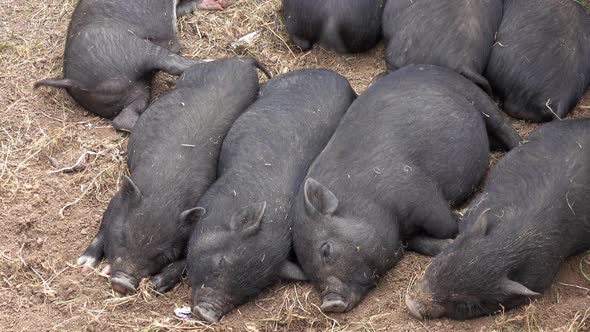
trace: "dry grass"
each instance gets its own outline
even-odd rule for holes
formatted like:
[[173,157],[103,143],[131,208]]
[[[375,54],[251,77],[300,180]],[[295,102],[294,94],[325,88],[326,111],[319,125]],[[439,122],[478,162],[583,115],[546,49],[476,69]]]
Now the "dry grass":
[[[421,322],[411,319],[404,309],[403,293],[422,273],[429,260],[411,253],[395,270],[388,274],[362,305],[347,315],[326,316],[319,311],[317,294],[308,284],[279,284],[223,319],[221,324],[209,325],[196,321],[184,321],[173,316],[174,308],[189,305],[189,287],[184,283],[168,294],[157,294],[144,281],[137,294],[126,297],[116,296],[98,270],[86,275],[73,263],[96,232],[101,215],[126,169],[125,154],[127,137],[112,130],[109,123],[83,112],[63,91],[46,89],[32,90],[32,82],[41,78],[60,75],[65,31],[75,0],[19,1],[0,0],[0,184],[0,307],[0,325],[3,331],[39,330],[138,331],[391,331],[469,331],[473,330],[522,331],[588,331],[590,299],[587,289],[590,283],[582,277],[581,271],[590,272],[588,259],[573,258],[564,266],[556,284],[543,298],[524,308],[495,317],[463,322],[445,320]],[[356,90],[362,92],[374,75],[383,70],[383,46],[363,55],[339,56],[318,48],[303,54],[293,49],[279,20],[279,0],[242,0],[221,14],[200,12],[179,21],[183,55],[206,58],[239,55],[252,55],[268,66],[273,75],[304,67],[324,67],[333,69],[347,76]],[[172,85],[174,77],[159,75],[155,84],[155,96],[161,95]],[[229,44],[256,30],[260,36],[252,45],[233,48]],[[590,116],[589,96],[574,116]],[[534,127],[519,121],[514,124],[524,134]],[[502,154],[494,154],[493,162],[500,158]]]

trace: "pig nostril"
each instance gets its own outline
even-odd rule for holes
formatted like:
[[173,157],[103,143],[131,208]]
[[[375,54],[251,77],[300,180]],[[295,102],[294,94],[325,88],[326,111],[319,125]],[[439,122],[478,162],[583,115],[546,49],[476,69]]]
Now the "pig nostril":
[[136,286],[132,281],[127,278],[121,277],[113,277],[111,280],[111,287],[118,293],[123,295],[127,295],[135,292],[136,288]]
[[218,322],[222,315],[222,314],[211,305],[207,303],[199,303],[195,306],[194,310],[198,313],[201,318],[210,323],[213,323]]
[[346,312],[348,308],[348,304],[343,298],[339,296],[334,294],[329,294],[331,295],[326,296],[322,299],[322,303],[320,308],[322,312],[341,313]]
[[405,294],[405,299],[406,305],[412,316],[413,316],[418,319],[423,319],[423,317],[421,313],[420,312],[418,303],[412,299],[412,298],[409,294]]

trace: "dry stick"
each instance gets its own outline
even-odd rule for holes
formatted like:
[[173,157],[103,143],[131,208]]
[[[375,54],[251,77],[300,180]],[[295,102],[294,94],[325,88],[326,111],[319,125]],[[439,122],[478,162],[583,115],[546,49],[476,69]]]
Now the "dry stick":
[[63,214],[63,213],[65,209],[78,203],[88,192],[94,183],[97,179],[99,177],[105,172],[110,169],[118,163],[114,163],[109,166],[100,172],[92,179],[90,183],[84,191],[81,196],[78,197],[75,201],[71,202],[68,203],[61,208],[59,212],[60,217],[63,219],[65,218]]
[[9,152],[7,148],[7,152],[8,153],[4,154],[4,162],[3,160],[2,166],[0,170],[0,179],[2,179],[3,178],[5,173],[7,174],[8,172],[8,158],[10,151]]
[[50,174],[66,172],[67,173],[76,171],[78,167],[82,166],[83,163],[88,155],[98,155],[102,153],[97,153],[93,151],[85,151],[79,158],[75,164],[74,165],[55,170],[49,171],[46,173]]
[[31,269],[37,276],[42,282],[43,285],[46,292],[53,295],[54,293],[55,295],[55,291],[50,287],[48,282],[32,267],[30,267]]
[[560,121],[563,121],[563,119],[553,110],[549,104],[551,103],[551,99],[547,99],[549,100],[547,101],[545,106],[549,109],[552,114]]
[[51,328],[51,330],[56,330],[57,328],[58,327],[72,320],[79,318],[81,316],[75,316],[73,317],[72,317],[61,322]]
[[[182,326],[178,325],[172,326],[157,322],[153,323],[153,326],[158,327],[169,329],[171,327],[178,330],[182,330],[193,331],[195,328],[194,324],[195,325],[198,325],[208,330],[210,330],[215,331],[215,330],[212,326],[196,320],[192,320],[188,322],[192,324],[193,324],[193,326]],[[136,327],[134,326],[130,326],[134,328]]]
[[340,327],[340,323],[335,319],[330,317],[323,312],[316,304],[312,303],[311,305],[316,308],[319,313],[327,320],[332,322],[333,326],[332,328],[336,327],[336,326]]
[[[580,327],[582,327],[585,322],[590,316],[590,309],[589,309],[584,313],[583,317],[582,314],[578,311],[575,315],[573,321],[569,327],[566,331],[578,331]],[[574,328],[574,324],[575,326],[577,323],[577,328]],[[580,319],[580,321],[578,324],[578,319]]]
[[40,113],[44,116],[50,119],[61,123],[65,125],[65,120],[63,120],[50,116],[45,113],[41,111]]
[[35,156],[45,148],[55,141],[58,138],[62,135],[63,135],[63,133],[52,139],[40,148],[37,151],[30,155],[21,162],[16,168],[14,172],[15,173],[19,171],[23,165]]
[[418,323],[428,332],[432,331],[429,329],[428,328],[422,321],[418,320]]
[[576,285],[564,283],[563,282],[559,282],[559,284],[562,284],[560,285],[576,288],[587,291],[590,291],[590,289],[588,288]]
[[296,58],[296,56],[286,41],[278,34],[272,29],[269,27],[268,26],[268,30],[275,36],[280,40],[283,42],[283,43],[287,48],[293,57]]
[[297,290],[297,286],[295,285],[294,284],[294,289],[295,297],[299,305],[301,310],[305,313],[309,315],[311,315],[311,313],[310,312],[306,310],[304,306],[300,300]]

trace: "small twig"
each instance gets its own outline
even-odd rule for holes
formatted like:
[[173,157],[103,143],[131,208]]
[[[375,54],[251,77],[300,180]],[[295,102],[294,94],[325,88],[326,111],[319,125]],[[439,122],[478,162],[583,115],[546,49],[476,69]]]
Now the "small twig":
[[74,316],[76,317],[72,317],[65,320],[56,325],[51,328],[53,330],[55,330],[60,326],[72,320],[79,318],[81,316]]
[[567,204],[574,216],[576,216],[575,212],[574,211],[573,206],[570,202],[568,197],[569,193],[568,191],[566,194],[566,202]]
[[94,183],[102,174],[116,165],[118,163],[114,163],[109,166],[100,172],[92,179],[90,183],[81,195],[75,200],[66,204],[59,210],[59,214],[62,219],[65,218],[63,213],[67,208],[76,204],[81,201],[81,200],[88,192]]
[[268,28],[269,31],[285,45],[289,51],[290,54],[295,58],[297,57],[287,42],[278,34],[272,29],[270,28]]
[[61,173],[69,173],[81,171],[85,169],[86,167],[85,162],[88,155],[98,155],[101,153],[97,153],[92,151],[85,151],[79,158],[74,165],[66,167],[61,168],[56,170],[49,171],[46,173],[50,174]]
[[55,292],[49,285],[49,284],[36,270],[32,267],[30,267],[31,269],[37,276],[42,282],[43,285],[47,293],[52,294],[52,296]]
[[428,332],[430,332],[430,328],[429,330],[422,321],[418,320],[418,323]]
[[590,290],[589,288],[588,288],[576,285],[564,283],[562,282],[560,282],[558,283],[564,286],[571,287],[587,291],[588,293]]
[[548,99],[547,103],[546,101],[546,106],[550,111],[559,121],[563,121],[563,119],[553,110],[549,104],[550,104],[551,100],[552,99]]

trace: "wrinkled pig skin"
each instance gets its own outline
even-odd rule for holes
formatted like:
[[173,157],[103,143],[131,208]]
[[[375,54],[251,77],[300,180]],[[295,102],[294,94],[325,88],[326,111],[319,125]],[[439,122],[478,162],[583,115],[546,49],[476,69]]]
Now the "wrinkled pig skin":
[[502,109],[512,117],[535,122],[543,122],[565,118],[569,112],[575,108],[590,83],[590,17],[581,5],[572,0],[504,0],[504,17],[493,48],[485,75],[488,79],[494,92],[503,103]]

